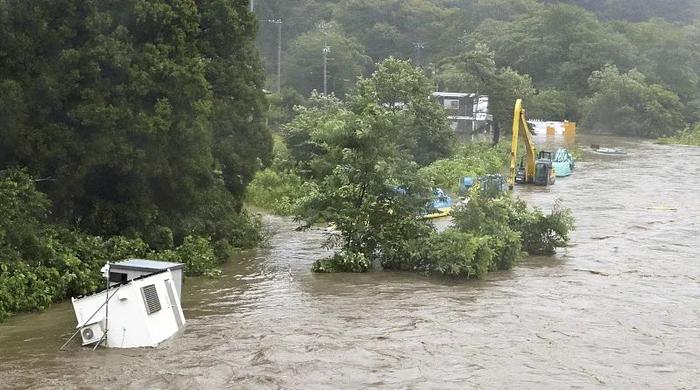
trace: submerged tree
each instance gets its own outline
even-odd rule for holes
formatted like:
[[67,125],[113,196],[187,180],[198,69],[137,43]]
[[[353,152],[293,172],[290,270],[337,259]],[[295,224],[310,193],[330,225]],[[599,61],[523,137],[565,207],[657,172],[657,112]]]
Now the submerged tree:
[[430,143],[423,143],[425,127],[438,125],[437,130],[447,126],[441,108],[431,100],[424,75],[409,63],[390,58],[380,65],[371,78],[361,80],[349,104],[345,105],[336,100],[321,100],[316,108],[303,110],[290,126],[287,138],[293,154],[313,170],[320,189],[307,202],[300,216],[308,225],[318,221],[332,222],[340,232],[332,245],[340,247],[352,264],[364,264],[386,250],[385,245],[424,234],[430,229],[414,217],[425,203],[430,191],[428,183],[422,181],[416,173],[420,165],[414,159],[444,155],[449,149],[451,136],[444,131],[434,134],[436,138]]

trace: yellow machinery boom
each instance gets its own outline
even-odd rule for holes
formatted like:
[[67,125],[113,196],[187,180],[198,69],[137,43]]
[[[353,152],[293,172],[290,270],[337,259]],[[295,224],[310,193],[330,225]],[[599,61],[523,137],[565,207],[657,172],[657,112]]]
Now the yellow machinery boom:
[[[515,103],[512,130],[512,143],[511,152],[510,173],[508,183],[510,189],[513,189],[515,182],[517,161],[518,141],[519,134],[523,134],[522,135],[526,150],[525,169],[525,182],[532,182],[535,176],[536,162],[536,152],[532,136],[526,121],[525,111],[522,105],[522,99],[517,99]],[[522,132],[520,131],[522,126]]]

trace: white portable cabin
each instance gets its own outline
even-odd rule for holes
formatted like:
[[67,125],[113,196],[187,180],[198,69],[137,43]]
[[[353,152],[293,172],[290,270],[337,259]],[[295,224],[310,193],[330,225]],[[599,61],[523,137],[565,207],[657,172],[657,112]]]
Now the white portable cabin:
[[[72,299],[74,309],[83,345],[99,343],[104,346],[113,348],[154,347],[171,336],[184,327],[185,321],[173,272],[167,268],[152,274],[140,276],[122,283],[112,285],[109,289],[89,296]],[[168,263],[172,265],[178,265],[178,263]]]

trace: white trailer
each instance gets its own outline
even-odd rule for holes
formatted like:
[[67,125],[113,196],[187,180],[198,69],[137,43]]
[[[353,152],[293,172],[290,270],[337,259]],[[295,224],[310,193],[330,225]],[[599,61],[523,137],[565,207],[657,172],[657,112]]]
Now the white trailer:
[[[114,348],[153,347],[172,336],[186,325],[180,302],[180,296],[173,272],[167,268],[154,273],[136,277],[126,281],[111,285],[109,289],[89,296],[72,299],[77,321],[77,327],[81,335],[83,345],[101,345]],[[179,263],[169,263],[177,267]]]

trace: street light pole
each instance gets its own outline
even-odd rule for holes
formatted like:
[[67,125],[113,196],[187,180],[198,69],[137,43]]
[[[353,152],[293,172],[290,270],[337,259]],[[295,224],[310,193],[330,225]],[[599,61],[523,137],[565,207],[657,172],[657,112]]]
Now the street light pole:
[[277,89],[278,95],[281,91],[281,49],[282,21],[280,18],[277,23],[278,31],[278,36],[277,59]]
[[324,42],[324,46],[322,50],[323,58],[323,85],[324,95],[327,95],[327,67],[328,53],[330,53],[330,47],[326,44],[328,43]]
[[282,23],[283,23],[282,19],[266,19],[265,22],[273,23],[277,25],[278,44],[277,49],[277,86],[276,84],[277,93],[281,93],[281,52],[282,44],[281,46],[282,28]]
[[417,66],[420,67],[421,65],[420,50],[424,48],[425,47],[425,43],[423,42],[413,42],[413,44],[416,49],[416,59],[415,61]]

